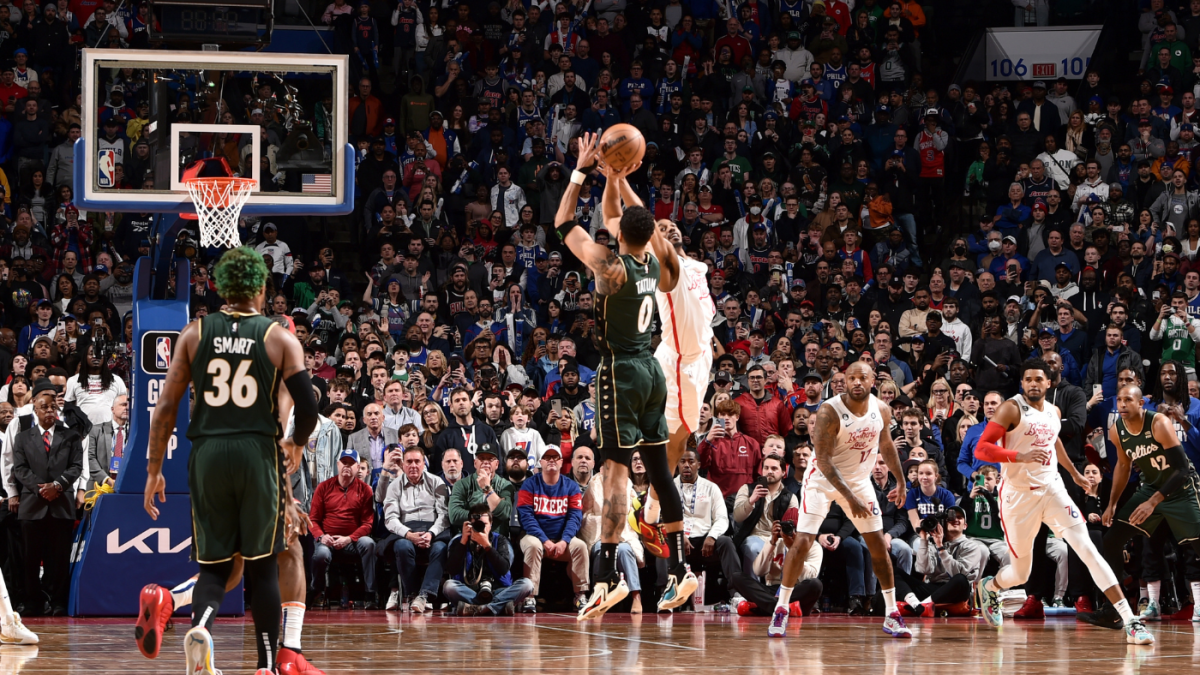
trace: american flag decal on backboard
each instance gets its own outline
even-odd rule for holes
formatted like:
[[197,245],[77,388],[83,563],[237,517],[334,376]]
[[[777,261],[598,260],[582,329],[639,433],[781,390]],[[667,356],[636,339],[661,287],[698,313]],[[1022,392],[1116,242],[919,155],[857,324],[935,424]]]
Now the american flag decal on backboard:
[[332,189],[331,184],[332,178],[332,174],[302,174],[302,193],[329,193]]

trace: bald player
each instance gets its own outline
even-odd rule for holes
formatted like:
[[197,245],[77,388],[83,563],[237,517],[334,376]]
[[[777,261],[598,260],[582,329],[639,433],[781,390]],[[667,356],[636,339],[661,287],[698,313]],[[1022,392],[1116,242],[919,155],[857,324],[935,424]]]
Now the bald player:
[[[1166,414],[1144,409],[1144,395],[1137,385],[1127,385],[1118,390],[1117,403],[1119,418],[1109,431],[1108,441],[1116,451],[1117,464],[1114,470],[1112,493],[1109,504],[1102,517],[1103,525],[1110,527],[1103,540],[1106,561],[1118,575],[1124,566],[1123,551],[1125,545],[1137,535],[1150,536],[1164,520],[1180,544],[1188,543],[1200,556],[1200,482],[1177,436],[1171,419]],[[1077,618],[1091,624],[1117,629],[1123,628],[1125,623],[1115,608],[1107,607],[1094,613],[1081,613]],[[1130,499],[1117,511],[1119,499],[1128,483],[1132,466],[1139,470],[1139,485]],[[1197,603],[1191,621],[1200,623],[1200,597],[1194,597]],[[1193,596],[1200,596],[1196,589],[1193,583]]]
[[884,632],[897,638],[913,636],[897,609],[893,571],[888,549],[884,542],[881,511],[871,479],[871,472],[880,454],[898,483],[887,498],[899,507],[903,507],[905,492],[898,486],[905,485],[900,459],[888,433],[892,418],[890,408],[870,393],[875,383],[874,369],[859,360],[845,370],[845,392],[822,403],[818,409],[815,425],[810,431],[816,455],[805,475],[795,542],[786,554],[777,605],[768,628],[768,637],[783,637],[786,632],[793,589],[803,569],[803,564],[832,503],[837,501],[848,514],[870,550],[874,572],[879,580],[885,604]]

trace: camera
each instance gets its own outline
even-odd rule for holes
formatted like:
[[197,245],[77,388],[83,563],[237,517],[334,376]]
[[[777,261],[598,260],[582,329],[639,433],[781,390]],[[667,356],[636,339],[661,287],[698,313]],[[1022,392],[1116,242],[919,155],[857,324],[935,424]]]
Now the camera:
[[794,536],[796,529],[795,523],[786,520],[784,521],[780,521],[780,526],[782,534],[786,537]]
[[472,514],[470,517],[470,523],[473,530],[481,533],[485,531],[486,525],[481,515],[479,514]]
[[945,512],[923,517],[920,523],[920,530],[927,533],[933,533],[940,526],[945,530]]

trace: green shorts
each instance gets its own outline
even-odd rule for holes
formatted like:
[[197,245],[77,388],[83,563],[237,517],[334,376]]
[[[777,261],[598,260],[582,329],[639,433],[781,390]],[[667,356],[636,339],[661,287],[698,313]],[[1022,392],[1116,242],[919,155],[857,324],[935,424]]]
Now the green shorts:
[[665,444],[669,437],[668,426],[664,412],[667,394],[665,377],[658,362],[650,352],[643,356],[603,356],[596,375],[597,419],[597,447],[604,459],[611,459],[628,466],[633,452],[641,445]]
[[192,509],[193,537],[193,558],[200,563],[217,563],[231,559],[236,553],[249,561],[282,552],[285,548],[283,471],[281,451],[274,439],[261,436],[246,435],[211,437],[194,440],[189,459],[189,486]]
[[[1148,536],[1152,535],[1159,525],[1165,521],[1177,541],[1182,543],[1200,539],[1200,497],[1196,477],[1194,473],[1185,486],[1174,495],[1160,503],[1146,520],[1135,527],[1144,532]],[[1127,523],[1129,517],[1136,508],[1150,498],[1158,490],[1151,486],[1141,485],[1118,513],[1117,520]]]

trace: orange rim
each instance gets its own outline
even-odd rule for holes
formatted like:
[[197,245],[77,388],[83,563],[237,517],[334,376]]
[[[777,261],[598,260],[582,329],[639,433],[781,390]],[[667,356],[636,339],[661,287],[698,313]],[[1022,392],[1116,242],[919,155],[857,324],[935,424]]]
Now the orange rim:
[[[205,201],[205,205],[209,208],[224,208],[228,206],[232,197],[243,189],[252,189],[258,182],[254,179],[235,177],[205,177],[201,178],[193,178],[185,181],[185,185],[190,185],[208,186],[199,196]],[[224,189],[232,186],[232,190]],[[193,195],[194,201],[197,195]]]

